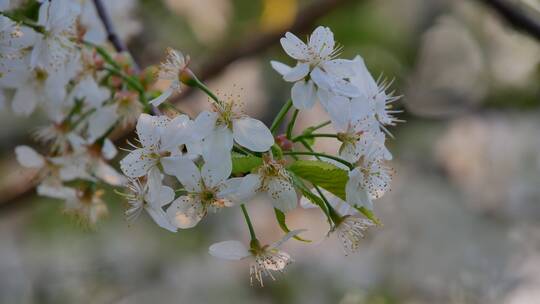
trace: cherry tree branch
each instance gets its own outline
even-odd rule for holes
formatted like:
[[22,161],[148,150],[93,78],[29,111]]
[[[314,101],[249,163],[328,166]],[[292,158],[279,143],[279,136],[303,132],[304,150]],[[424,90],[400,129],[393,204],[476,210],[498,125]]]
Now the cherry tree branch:
[[499,16],[503,18],[511,25],[515,28],[523,32],[528,34],[532,37],[540,41],[540,20],[534,18],[528,15],[521,9],[509,3],[509,1],[501,0],[477,0],[490,7],[497,12]]

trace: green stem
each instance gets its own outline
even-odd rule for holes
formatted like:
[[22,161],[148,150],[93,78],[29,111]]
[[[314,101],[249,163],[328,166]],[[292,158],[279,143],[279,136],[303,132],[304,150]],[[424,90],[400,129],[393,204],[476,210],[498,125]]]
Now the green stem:
[[313,127],[312,127],[311,131],[312,129],[312,132],[319,129],[324,127],[332,123],[330,122],[332,121],[327,121],[325,122],[324,122],[320,124]]
[[45,29],[43,26],[36,23],[34,21],[30,20],[25,17],[21,17],[14,14],[12,14],[8,12],[0,12],[0,15],[2,15],[18,23],[23,24],[23,25],[31,28],[35,31],[42,34],[45,34]]
[[341,216],[339,216],[339,215],[330,204],[326,197],[323,193],[318,186],[314,185],[314,187],[323,201],[324,201],[326,206],[328,210],[328,214],[336,226],[337,225],[342,221]]
[[306,155],[317,156],[334,160],[341,163],[345,165],[350,169],[354,169],[354,166],[349,162],[338,157],[333,156],[322,153],[314,152],[300,152],[288,151],[284,151],[283,154],[286,155]]
[[212,99],[218,104],[221,105],[221,102],[215,94],[203,83],[197,78],[194,78],[195,83],[196,87],[197,87],[204,92]]
[[301,140],[305,138],[312,138],[321,137],[336,138],[338,137],[337,134],[325,133],[314,133],[316,134],[311,133],[309,134],[300,135],[292,139],[293,142],[296,142]]
[[248,227],[251,239],[252,242],[257,240],[252,224],[248,213],[246,208],[244,204],[240,204],[246,222]]
[[[311,152],[315,152],[312,148],[304,139],[300,139],[301,144],[309,151]],[[317,160],[321,160],[319,156],[316,156]],[[296,156],[292,156],[295,157],[296,160],[297,158]]]
[[288,125],[287,129],[287,133],[286,137],[289,139],[291,139],[292,135],[292,133],[297,117],[299,113],[299,111],[297,108],[293,113],[293,118],[292,116],[291,120]]
[[292,101],[290,98],[282,107],[272,123],[270,129],[273,135],[274,134],[281,123],[292,106]]

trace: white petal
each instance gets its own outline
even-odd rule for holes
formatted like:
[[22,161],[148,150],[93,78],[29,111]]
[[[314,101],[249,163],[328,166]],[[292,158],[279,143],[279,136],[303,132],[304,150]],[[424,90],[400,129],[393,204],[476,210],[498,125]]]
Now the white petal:
[[321,103],[329,115],[335,129],[342,132],[346,130],[351,122],[349,118],[351,114],[351,102],[347,97],[330,94],[331,98],[324,103],[321,98]]
[[161,159],[161,163],[164,169],[167,174],[174,175],[186,189],[191,192],[197,192],[201,190],[201,174],[199,170],[193,161],[186,157],[177,156],[175,157],[166,157]]
[[207,111],[202,111],[195,119],[193,125],[193,131],[194,133],[193,140],[197,141],[202,139],[206,137],[211,134],[214,130],[216,125],[217,115],[216,113]]
[[283,76],[287,74],[291,71],[292,68],[289,66],[283,63],[276,61],[271,60],[270,63],[273,69]]
[[305,63],[299,63],[286,74],[283,76],[284,80],[290,82],[294,82],[303,79],[308,75],[309,71],[309,64]]
[[305,109],[309,109],[313,106],[316,101],[315,88],[312,81],[310,80],[306,82],[302,80],[295,83],[292,88],[291,92],[291,96],[293,103],[296,108],[301,110]]
[[333,51],[335,42],[334,41],[334,37],[332,31],[328,27],[318,26],[314,31],[310,37],[309,42],[309,47],[320,54],[320,57],[324,58],[330,55]]
[[114,158],[118,152],[114,144],[110,139],[106,138],[102,147],[101,153],[103,157],[107,160],[110,160]]
[[234,240],[225,241],[213,244],[209,247],[209,254],[215,257],[224,259],[229,260],[240,260],[247,257],[251,255],[249,251],[246,246],[242,243]]
[[327,61],[322,64],[324,70],[336,77],[341,78],[350,78],[355,74],[353,66],[354,65],[353,61],[345,59],[336,59]]
[[160,208],[154,207],[146,207],[145,209],[154,221],[156,224],[165,229],[172,232],[177,232],[177,227],[174,226],[169,220],[166,213]]
[[231,206],[236,205],[242,203],[246,203],[244,202],[235,200],[238,198],[234,195],[237,193],[240,186],[243,180],[243,178],[239,177],[237,178],[231,178],[227,180],[220,184],[219,189],[216,195],[220,198],[229,200],[231,204]]
[[35,110],[38,98],[34,92],[33,88],[29,87],[22,87],[17,90],[13,98],[12,102],[12,106],[14,113],[19,115],[28,116]]
[[96,165],[94,174],[97,177],[107,183],[114,186],[119,186],[123,185],[127,182],[126,178],[115,170],[115,169],[105,162],[101,160],[99,160]]
[[283,178],[270,178],[267,185],[268,189],[267,192],[270,197],[275,208],[279,209],[283,212],[287,212],[297,207],[298,198],[296,192],[293,186],[290,181]]
[[270,131],[266,125],[260,121],[249,117],[243,117],[238,119],[233,120],[233,135],[234,139],[239,145],[249,149],[249,150],[257,152],[267,152],[274,143],[274,139]]
[[346,199],[349,204],[353,206],[362,206],[370,210],[373,210],[373,205],[371,200],[368,195],[368,192],[363,188],[364,180],[363,173],[357,168],[349,172],[349,179],[346,185]]
[[32,148],[28,146],[16,146],[15,150],[17,161],[23,166],[29,168],[42,168],[45,164],[45,160],[43,156],[38,153]]
[[174,200],[175,194],[173,189],[167,186],[161,185],[158,189],[154,189],[150,188],[145,198],[146,201],[153,206],[157,208],[160,208],[170,203]]
[[304,60],[308,59],[308,52],[307,45],[296,36],[288,31],[284,37],[279,40],[285,52],[291,57],[298,60]]
[[256,195],[258,191],[261,187],[261,176],[257,174],[249,174],[243,177],[241,182],[236,193],[231,195],[236,202],[247,202]]
[[201,171],[202,178],[206,186],[212,188],[216,186],[224,181],[230,176],[232,169],[232,162],[225,162],[221,163],[205,163],[202,168]]
[[179,115],[173,119],[169,122],[164,130],[161,134],[161,150],[173,152],[178,149],[179,146],[183,145],[192,140],[193,134],[192,122],[187,115]]
[[88,127],[87,131],[88,137],[89,142],[93,142],[104,135],[110,128],[114,125],[118,118],[115,107],[109,106],[107,107],[102,107],[93,113],[88,118]]
[[163,90],[162,94],[150,101],[150,102],[153,106],[157,107],[167,100],[172,94],[174,91],[173,86],[169,87],[164,91]]
[[126,176],[131,177],[140,177],[145,175],[151,167],[155,165],[155,160],[148,157],[147,155],[148,151],[142,148],[140,149],[136,149],[132,151],[124,158],[120,162],[120,166],[122,171]]
[[326,73],[319,68],[320,67],[316,67],[311,71],[310,76],[311,78],[318,87],[327,90],[332,90],[335,84],[335,80]]
[[144,147],[148,147],[157,144],[159,138],[159,133],[154,122],[155,118],[152,116],[144,113],[139,116],[137,123],[136,129],[139,140]]
[[41,183],[36,189],[37,194],[41,196],[44,196],[58,199],[62,199],[67,200],[76,198],[76,190],[72,188],[61,186],[53,186],[45,183]]
[[190,196],[181,196],[175,200],[167,210],[167,215],[171,223],[177,227],[183,229],[191,228],[197,225],[198,222],[203,218],[206,213],[203,206],[201,202],[197,200]]
[[209,163],[218,164],[224,162],[228,162],[232,161],[231,159],[230,152],[233,146],[233,134],[231,130],[224,126],[218,127],[212,132],[203,140],[202,147],[202,154],[205,162]]

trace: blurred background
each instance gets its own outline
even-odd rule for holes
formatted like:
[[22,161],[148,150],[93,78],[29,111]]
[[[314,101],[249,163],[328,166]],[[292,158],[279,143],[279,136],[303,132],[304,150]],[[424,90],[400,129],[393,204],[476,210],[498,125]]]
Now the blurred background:
[[[372,74],[394,80],[392,87],[400,96],[401,118],[408,121],[390,129],[395,138],[388,141],[396,171],[391,192],[376,202],[375,210],[384,225],[371,230],[358,254],[345,257],[336,239],[323,240],[328,227],[316,210],[296,210],[288,216],[289,227],[310,229],[306,234],[315,244],[291,241],[284,247],[297,261],[276,281],[267,280],[264,288],[250,287],[247,263],[219,261],[206,254],[209,244],[227,239],[249,240],[239,209],[223,210],[219,216],[210,216],[194,229],[173,234],[159,228],[145,215],[131,225],[123,218],[124,202],[112,195],[107,199],[111,215],[92,230],[79,226],[76,221],[62,214],[62,202],[25,195],[0,206],[0,303],[338,303],[342,304],[439,303],[485,303],[540,304],[540,40],[511,26],[483,0],[359,0],[355,1],[247,0],[107,0],[115,25],[142,67],[158,63],[169,45],[191,55],[193,67],[216,92],[239,95],[248,113],[269,123],[290,94],[290,87],[269,65],[270,58],[291,63],[272,34],[300,23],[302,38],[317,25],[330,26],[343,49],[343,57],[363,56]],[[29,174],[14,161],[13,149],[16,145],[32,143],[28,132],[44,121],[39,118],[20,119],[5,111],[0,114],[0,188],[5,194],[17,188],[13,182]],[[282,235],[267,201],[261,200],[248,206],[263,242],[270,243]],[[540,22],[540,0],[507,0],[530,18]],[[326,119],[320,107],[300,114],[296,131]],[[179,100],[178,106],[189,113],[197,113],[206,99],[203,95],[191,94]],[[318,140],[318,148],[331,152],[337,150],[337,142]]]

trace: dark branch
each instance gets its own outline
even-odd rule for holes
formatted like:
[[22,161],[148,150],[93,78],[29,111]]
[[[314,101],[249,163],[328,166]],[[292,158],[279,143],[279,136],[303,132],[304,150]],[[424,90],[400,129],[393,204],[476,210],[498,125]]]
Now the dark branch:
[[526,33],[540,41],[540,20],[535,19],[527,14],[521,9],[511,4],[504,0],[479,0],[494,10],[510,24],[517,29],[522,31]]
[[127,48],[118,36],[115,31],[112,22],[108,13],[101,0],[93,0],[98,15],[106,31],[108,40],[111,42],[117,52],[125,52],[129,50]]

